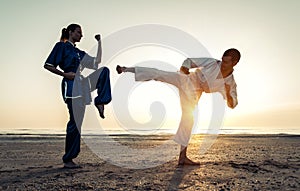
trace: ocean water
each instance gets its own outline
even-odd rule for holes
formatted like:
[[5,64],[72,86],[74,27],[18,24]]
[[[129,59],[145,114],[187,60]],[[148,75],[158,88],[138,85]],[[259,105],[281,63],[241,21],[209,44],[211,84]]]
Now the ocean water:
[[[300,127],[224,127],[220,129],[211,130],[207,129],[201,129],[193,132],[193,134],[283,134],[300,135]],[[93,130],[85,130],[83,127],[82,135],[100,135],[104,134],[108,135],[121,134],[119,135],[126,134],[140,135],[163,134],[175,134],[177,129],[178,128],[170,129],[149,130],[133,129],[128,130],[122,129],[117,129]],[[0,135],[37,135],[62,136],[66,134],[65,129],[61,128],[61,129],[56,128],[48,129],[39,129],[21,128],[17,129],[0,129]]]

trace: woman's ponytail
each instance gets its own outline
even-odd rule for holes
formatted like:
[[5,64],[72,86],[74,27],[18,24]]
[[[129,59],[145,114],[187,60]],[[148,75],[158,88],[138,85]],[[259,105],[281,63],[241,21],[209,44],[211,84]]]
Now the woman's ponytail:
[[66,28],[63,28],[61,32],[61,36],[60,40],[63,42],[66,42],[64,41],[68,40],[69,36],[69,33],[68,33]]

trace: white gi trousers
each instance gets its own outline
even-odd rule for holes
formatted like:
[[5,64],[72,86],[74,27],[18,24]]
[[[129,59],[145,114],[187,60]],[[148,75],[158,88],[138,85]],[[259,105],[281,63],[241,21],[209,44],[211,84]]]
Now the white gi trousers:
[[145,81],[154,80],[164,82],[173,85],[177,87],[179,91],[180,101],[182,111],[181,120],[177,131],[174,137],[174,141],[183,146],[187,146],[189,142],[191,135],[192,130],[194,123],[194,119],[193,112],[198,103],[200,97],[203,91],[198,73],[196,72],[192,72],[188,75],[183,74],[179,72],[169,72],[156,69],[152,68],[140,67],[135,67],[135,81]]

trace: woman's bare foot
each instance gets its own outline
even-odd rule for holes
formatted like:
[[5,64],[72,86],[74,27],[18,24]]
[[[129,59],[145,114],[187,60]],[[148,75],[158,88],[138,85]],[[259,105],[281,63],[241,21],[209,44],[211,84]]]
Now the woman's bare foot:
[[100,117],[104,119],[105,118],[104,113],[104,105],[102,104],[98,105],[95,105],[98,110]]
[[81,166],[75,163],[71,160],[71,161],[64,163],[64,168],[73,169],[77,168],[81,168]]
[[178,162],[179,167],[180,166],[185,165],[200,165],[200,163],[199,162],[195,162],[190,159],[186,157],[182,158],[180,158]]

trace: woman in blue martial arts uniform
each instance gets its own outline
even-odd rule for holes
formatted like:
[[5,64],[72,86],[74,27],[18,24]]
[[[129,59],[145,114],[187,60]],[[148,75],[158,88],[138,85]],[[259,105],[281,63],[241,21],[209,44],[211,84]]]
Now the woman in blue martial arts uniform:
[[[57,42],[47,59],[43,67],[51,72],[63,77],[62,83],[61,85],[63,98],[68,108],[70,117],[67,126],[67,130],[65,148],[65,153],[63,157],[64,167],[69,168],[75,168],[80,167],[72,160],[77,157],[80,151],[80,132],[85,110],[85,105],[90,104],[92,100],[90,92],[97,89],[97,95],[94,101],[94,103],[99,112],[101,118],[104,118],[104,105],[109,103],[111,100],[111,91],[109,73],[109,69],[106,67],[102,67],[98,69],[98,65],[101,61],[102,50],[101,43],[101,39],[100,35],[96,35],[95,37],[98,43],[97,57],[92,57],[76,47],[75,43],[80,41],[82,37],[82,31],[80,25],[76,24],[70,24],[67,28],[62,30],[62,34],[60,42]],[[82,77],[81,72],[84,68],[94,69],[95,71],[87,77]],[[57,69],[58,65],[61,70]]]

